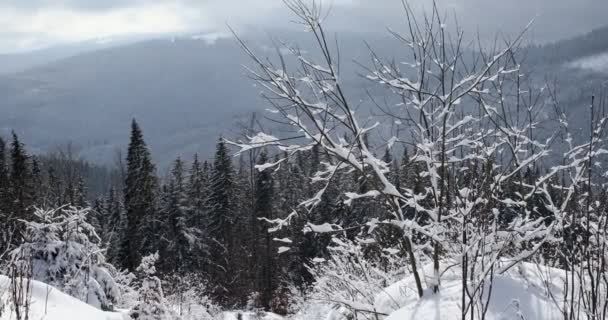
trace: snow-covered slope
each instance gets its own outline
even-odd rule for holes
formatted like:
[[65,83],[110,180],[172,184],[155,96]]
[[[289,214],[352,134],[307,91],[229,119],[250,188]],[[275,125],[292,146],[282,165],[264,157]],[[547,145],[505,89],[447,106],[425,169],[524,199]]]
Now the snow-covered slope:
[[[63,293],[56,289],[43,283],[36,281],[32,281],[32,298],[29,316],[29,319],[60,320],[119,320],[124,319],[122,314],[102,311]],[[7,302],[9,281],[7,277],[0,275],[0,301],[3,303]],[[4,313],[0,316],[0,320],[11,320],[15,319],[15,315],[11,312],[10,308],[5,308]]]
[[[502,275],[496,275],[492,289],[492,296],[486,320],[515,320],[528,319],[561,320],[562,316],[556,302],[562,300],[562,281],[565,272],[561,270],[524,263]],[[410,276],[388,287],[376,297],[375,307],[378,312],[391,315],[385,320],[444,319],[453,319],[460,318],[461,306],[461,281],[456,268],[444,273],[440,294],[432,294],[429,290],[423,299],[419,299],[414,289],[414,281]],[[41,282],[32,281],[32,300],[30,319],[59,320],[120,320],[127,319],[126,315],[120,313],[104,312],[63,293]],[[218,315],[218,319],[224,320],[249,319],[279,320],[284,318],[273,314],[257,315],[253,313],[233,311]],[[0,287],[1,301],[6,303],[7,295],[8,279],[4,276],[0,276]],[[303,318],[296,315],[287,319],[307,320],[342,319],[336,314],[319,314],[317,319]],[[0,320],[15,320],[14,314],[6,309]],[[553,297],[548,296],[548,285]],[[430,274],[428,269],[424,274]]]
[[[547,295],[545,284],[552,284],[551,291],[557,301],[561,301],[561,293],[560,280],[564,270],[543,267],[525,263],[503,275],[496,275],[492,289],[491,302],[489,306],[486,319],[491,320],[510,320],[533,319],[557,320],[563,317],[553,299]],[[430,292],[420,300],[416,295],[413,278],[409,277],[389,287],[377,297],[376,304],[380,311],[391,314],[386,320],[435,319],[453,319],[460,318],[462,293],[461,288],[462,282],[460,277],[455,272],[447,272],[443,279],[440,293],[435,295]]]

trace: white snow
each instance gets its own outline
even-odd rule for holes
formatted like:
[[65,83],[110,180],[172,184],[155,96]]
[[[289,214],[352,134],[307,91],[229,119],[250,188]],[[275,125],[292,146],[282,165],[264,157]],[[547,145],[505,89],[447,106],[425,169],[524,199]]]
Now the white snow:
[[[117,320],[128,319],[120,313],[102,311],[79,300],[61,292],[57,289],[41,282],[36,281],[32,281],[31,286],[32,296],[29,319],[60,320]],[[6,276],[0,275],[0,303],[7,304],[8,296],[8,289],[10,281]],[[10,307],[7,306],[4,312],[0,317],[0,320],[11,320],[15,319],[15,314],[11,312]]]
[[[222,320],[280,320],[285,319],[280,316],[273,313],[265,312],[258,314],[254,312],[249,312],[233,311],[231,312],[226,312],[219,318]],[[238,318],[240,314],[241,318]]]
[[[563,270],[537,266],[532,264],[525,263],[502,275],[496,275],[493,284],[491,300],[486,319],[491,320],[510,320],[533,319],[556,320],[564,318],[557,305],[547,294],[543,281],[553,284],[551,291],[557,301],[561,301],[560,275],[564,274]],[[378,310],[390,314],[385,320],[442,319],[451,319],[460,318],[462,299],[461,277],[456,274],[457,270],[447,271],[442,278],[440,291],[437,295],[427,289],[423,298],[418,298],[412,276],[390,286],[377,296],[375,304]]]

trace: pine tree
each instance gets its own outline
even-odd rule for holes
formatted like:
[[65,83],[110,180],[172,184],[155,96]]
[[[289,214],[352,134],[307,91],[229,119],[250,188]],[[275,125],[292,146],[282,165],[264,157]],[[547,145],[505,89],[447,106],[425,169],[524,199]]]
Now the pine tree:
[[167,190],[168,197],[166,206],[163,210],[163,216],[169,229],[167,233],[167,240],[165,262],[169,267],[170,271],[176,271],[180,276],[190,270],[192,265],[192,249],[198,244],[200,232],[196,227],[192,226],[192,211],[188,202],[188,198],[184,176],[184,164],[179,157],[175,162],[171,172],[171,176]]
[[132,271],[139,263],[142,256],[155,250],[157,243],[155,232],[158,227],[155,221],[156,216],[155,195],[157,188],[157,179],[155,175],[155,167],[151,160],[149,151],[144,141],[142,132],[135,120],[132,120],[131,137],[127,155],[127,168],[124,193],[125,197],[125,205],[127,220],[127,231],[126,242],[129,249],[127,260],[123,265]]
[[[264,224],[258,224],[256,244],[260,247],[257,266],[258,266],[257,285],[257,291],[260,295],[260,305],[269,312],[274,291],[277,286],[277,268],[276,263],[277,247],[273,243],[271,235]],[[273,196],[274,198],[274,184],[271,169],[269,168],[261,171],[256,174],[255,202],[255,214],[258,220],[263,218],[268,219],[274,219]],[[262,151],[259,156],[258,164],[262,165],[268,162],[268,157],[265,151]]]
[[[32,174],[30,166],[28,162],[29,158],[22,143],[19,140],[17,134],[13,132],[13,139],[10,152],[11,166],[9,184],[9,200],[10,202],[8,210],[10,215],[9,221],[16,223],[17,219],[31,221],[32,217],[34,187],[32,184]],[[16,233],[18,239],[24,236],[24,230],[21,224],[17,224]]]
[[90,224],[92,225],[100,239],[102,244],[106,245],[107,236],[103,226],[107,225],[107,221],[104,220],[107,218],[106,206],[104,198],[97,198],[93,203],[91,210],[88,215],[88,219]]
[[54,166],[49,166],[47,170],[47,185],[45,194],[44,199],[45,197],[44,205],[51,208],[58,207],[62,205],[63,194],[62,189],[62,183],[57,175],[57,172]]
[[[305,228],[305,220],[299,215],[293,218],[288,229],[284,235],[276,235],[277,238],[289,237],[291,244],[285,244],[290,250],[279,255],[279,261],[286,266],[285,275],[290,282],[303,289],[306,285],[312,281],[313,277],[309,269],[311,259],[315,257],[317,253],[308,254],[313,242],[312,233],[305,234],[301,231]],[[305,174],[305,170],[301,167],[307,164],[303,160],[304,156],[300,155],[295,161],[289,161],[281,166],[275,176],[275,199],[277,210],[275,216],[284,219],[296,209],[306,196],[302,191],[306,189],[310,184]]]
[[199,161],[198,154],[195,154],[193,162],[191,167],[187,189],[188,202],[191,207],[194,226],[198,228],[202,226],[204,219],[205,200],[207,191],[207,176],[208,172],[206,172],[208,164],[205,162],[202,166]]
[[210,180],[210,192],[208,202],[208,218],[207,233],[210,243],[210,267],[209,274],[215,288],[213,294],[218,303],[224,304],[228,302],[230,297],[231,284],[237,275],[233,274],[232,269],[231,261],[235,252],[234,247],[234,243],[233,226],[236,221],[235,206],[236,206],[235,181],[235,174],[231,160],[224,140],[220,139],[217,145],[213,168]]
[[36,157],[31,157],[31,179],[30,183],[31,185],[30,196],[32,200],[32,204],[39,206],[43,206],[43,195],[44,183],[43,179],[42,172],[39,161]]
[[77,207],[84,208],[89,206],[90,205],[88,199],[88,189],[85,182],[83,177],[79,175],[75,189],[75,194],[74,201],[73,205]]
[[155,265],[160,255],[156,253],[151,255],[143,257],[141,263],[137,269],[143,279],[139,292],[139,297],[137,305],[132,308],[129,312],[130,319],[145,320],[164,320],[177,319],[169,307],[169,305],[164,296],[160,279],[156,275]]
[[100,240],[92,225],[87,222],[88,209],[71,208],[47,210],[37,209],[32,215],[32,220],[26,222],[26,233],[23,241],[11,254],[12,262],[27,261],[37,267],[32,278],[46,283],[76,298],[102,309],[110,310],[121,294],[114,278],[116,274],[114,267],[106,263],[104,252],[101,248]]
[[9,202],[8,200],[10,196],[9,183],[9,174],[7,165],[6,150],[6,145],[4,140],[0,136],[0,213],[8,213],[9,209]]
[[6,161],[6,145],[1,136],[0,138],[0,252],[5,252],[9,245],[10,233],[9,217],[10,209],[10,200],[9,178]]
[[109,193],[109,195],[106,201],[106,211],[108,216],[106,229],[108,248],[108,260],[117,267],[126,268],[126,263],[129,258],[129,250],[127,234],[128,230],[128,222],[125,210],[119,194],[113,187]]

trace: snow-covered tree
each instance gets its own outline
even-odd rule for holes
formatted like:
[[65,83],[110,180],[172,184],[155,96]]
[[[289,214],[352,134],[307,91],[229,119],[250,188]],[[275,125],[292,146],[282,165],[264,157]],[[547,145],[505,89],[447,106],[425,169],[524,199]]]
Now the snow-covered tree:
[[158,239],[154,236],[158,228],[157,213],[155,198],[158,186],[157,179],[149,150],[143,138],[143,134],[137,122],[133,119],[131,127],[131,136],[126,160],[127,164],[124,193],[124,204],[126,213],[127,223],[125,238],[125,244],[128,248],[126,260],[122,261],[124,267],[131,270],[136,268],[142,255],[153,251],[158,245]]
[[22,221],[26,227],[25,241],[17,248],[11,252],[11,260],[15,263],[22,261],[31,261],[32,267],[32,278],[47,283],[87,303],[103,309],[112,309],[113,305],[120,297],[120,291],[114,278],[117,272],[115,268],[105,260],[104,251],[100,246],[100,240],[94,229],[87,220],[88,209],[70,207],[51,210],[37,209],[34,213],[35,221]]
[[233,270],[236,266],[231,263],[236,254],[234,227],[237,220],[236,209],[237,199],[234,168],[225,141],[222,139],[218,142],[209,184],[210,192],[207,202],[207,220],[206,233],[209,243],[209,258],[207,262],[210,278],[214,281],[213,296],[219,303],[224,303],[230,299],[231,285],[237,275]]
[[[285,132],[300,132],[298,136],[277,137],[264,132],[234,143],[243,152],[256,148],[276,148],[285,156],[257,167],[261,170],[280,165],[313,148],[318,148],[323,156],[318,162],[319,168],[312,172],[312,182],[319,187],[310,198],[301,202],[294,213],[284,218],[270,220],[278,230],[326,205],[325,199],[341,199],[342,204],[349,206],[361,201],[379,201],[387,215],[367,216],[359,225],[349,226],[336,219],[337,211],[324,207],[325,221],[308,221],[305,230],[330,235],[357,229],[364,230],[366,241],[378,234],[395,234],[414,278],[418,295],[427,294],[419,270],[421,264],[432,263],[434,274],[426,277],[426,285],[434,294],[440,290],[443,271],[455,265],[462,268],[464,278],[477,277],[471,283],[463,282],[463,316],[473,312],[467,307],[479,303],[486,283],[491,283],[494,272],[504,272],[523,260],[532,258],[543,244],[554,239],[556,223],[562,220],[558,213],[540,217],[525,209],[536,189],[521,179],[527,169],[533,167],[547,157],[556,135],[550,133],[544,137],[536,129],[547,113],[546,95],[523,85],[517,52],[523,33],[508,41],[500,48],[466,47],[462,30],[451,33],[435,5],[431,14],[419,21],[407,4],[404,11],[410,28],[403,34],[390,31],[410,52],[403,62],[381,58],[372,50],[367,79],[387,89],[388,108],[381,107],[383,116],[375,117],[355,112],[354,100],[341,82],[339,61],[321,23],[324,14],[316,1],[309,5],[299,0],[290,0],[285,3],[308,30],[317,45],[319,62],[298,48],[286,45],[278,51],[278,63],[258,57],[243,41],[241,46],[257,66],[249,71],[266,91],[265,95],[274,108],[270,114],[289,127]],[[407,160],[409,177],[415,176],[415,181],[406,181],[402,187],[388,150],[384,161],[377,157],[371,141],[381,139],[385,118],[392,124],[398,123],[407,135],[396,135],[384,141],[389,150],[398,143],[412,145],[413,153]],[[356,174],[358,183],[341,185],[342,189],[334,189],[334,182],[347,174]],[[512,195],[503,191],[515,184],[525,189]],[[502,225],[497,222],[507,215],[511,217]],[[516,252],[507,249],[514,246],[521,249]]]
[[140,265],[136,270],[142,279],[141,285],[139,289],[139,297],[138,302],[129,312],[130,319],[147,320],[167,320],[178,319],[169,307],[167,302],[164,296],[160,279],[156,275],[156,270],[155,265],[160,256],[156,253],[143,257]]

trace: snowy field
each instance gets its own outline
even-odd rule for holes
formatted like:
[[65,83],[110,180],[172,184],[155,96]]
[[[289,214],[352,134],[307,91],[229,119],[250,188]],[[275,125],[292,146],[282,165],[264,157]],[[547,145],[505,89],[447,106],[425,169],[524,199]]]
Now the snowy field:
[[[81,301],[63,293],[56,289],[41,282],[36,281],[32,281],[31,288],[31,306],[29,315],[29,319],[34,320],[42,319],[47,320],[66,320],[70,319],[95,320],[116,320],[125,319],[121,313],[109,312],[102,311]],[[1,300],[3,304],[7,304],[8,296],[9,279],[7,277],[0,275],[0,292],[3,293]],[[12,320],[16,318],[14,313],[11,311],[10,306],[0,315],[0,320]]]
[[[497,275],[493,283],[491,302],[487,310],[486,320],[510,320],[533,319],[558,320],[563,317],[555,301],[562,301],[561,287],[564,271],[558,269],[542,267],[531,264],[523,264],[502,275]],[[447,271],[442,279],[442,291],[434,296],[429,290],[421,300],[415,294],[413,277],[409,277],[391,285],[377,295],[374,308],[380,313],[389,314],[386,320],[443,319],[452,319],[459,316],[461,308],[461,280],[456,271]],[[32,301],[29,319],[62,320],[76,319],[97,320],[111,320],[128,319],[127,313],[105,312],[67,295],[52,287],[37,281],[32,281]],[[309,308],[318,310],[305,310],[295,315],[285,318],[272,314],[238,311],[224,312],[210,319],[207,313],[191,314],[186,317],[190,319],[213,320],[279,320],[283,319],[304,320],[314,318],[320,320],[345,320],[339,308],[310,303]],[[0,290],[4,293],[2,297],[5,308],[0,320],[14,320],[15,316],[8,306],[8,277],[0,276]],[[548,296],[546,284],[550,284],[552,296]]]

